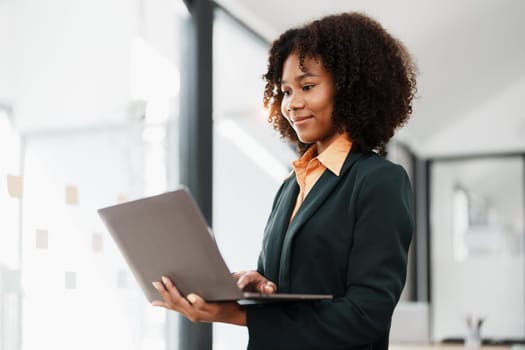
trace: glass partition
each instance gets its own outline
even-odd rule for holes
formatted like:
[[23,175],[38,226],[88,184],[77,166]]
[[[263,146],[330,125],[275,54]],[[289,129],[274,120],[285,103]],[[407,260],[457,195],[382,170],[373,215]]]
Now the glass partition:
[[[213,229],[220,249],[231,271],[255,269],[258,255],[261,247],[264,225],[270,209],[274,194],[290,170],[291,161],[296,158],[294,152],[282,142],[267,121],[262,105],[262,98],[264,85],[261,77],[265,70],[268,45],[234,20],[218,8],[215,13],[214,32],[214,92],[214,119],[213,214]],[[246,328],[221,324],[214,324],[213,348],[219,350],[245,349],[248,341]]]
[[0,350],[14,350],[19,349],[20,343],[21,322],[20,315],[21,298],[20,285],[20,265],[21,253],[19,248],[21,199],[23,195],[23,179],[21,175],[20,159],[21,155],[20,137],[12,125],[9,111],[0,107],[0,211],[1,215],[0,224]]
[[455,161],[435,161],[431,167],[431,289],[433,338],[438,341],[447,338],[461,338],[467,333],[467,317],[480,317],[484,319],[481,330],[483,338],[500,339],[525,338],[525,308],[524,199],[524,162],[521,156],[510,157],[464,159]]
[[[26,137],[24,145],[24,193],[22,211],[21,289],[23,294],[22,333],[23,349],[69,349],[73,343],[77,349],[97,349],[115,348],[160,350],[165,348],[164,313],[152,308],[140,291],[128,267],[96,213],[99,208],[138,198],[151,193],[148,188],[165,189],[161,181],[165,176],[165,155],[157,153],[164,141],[163,134],[157,131],[157,139],[150,136],[156,129],[139,125],[133,125],[72,132],[43,134]],[[155,163],[159,156],[163,159],[162,163]]]
[[170,127],[177,131],[179,80],[179,30],[185,6],[181,0],[171,1],[141,0],[92,1],[44,0],[40,1],[0,1],[0,53],[0,71],[4,73],[0,82],[0,350],[69,349],[163,349],[177,343],[177,327],[164,310],[151,307],[138,288],[131,273],[97,215],[97,208],[165,191],[178,183],[178,152],[176,132],[166,132]]

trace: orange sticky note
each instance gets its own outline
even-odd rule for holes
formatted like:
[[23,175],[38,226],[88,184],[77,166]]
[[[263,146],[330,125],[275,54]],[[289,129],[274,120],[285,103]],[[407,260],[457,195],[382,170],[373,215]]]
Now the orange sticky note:
[[23,179],[21,176],[7,175],[7,186],[10,197],[15,198],[21,198],[23,193]]
[[117,197],[117,202],[120,203],[124,203],[129,201],[129,199],[126,195],[120,194]]
[[78,205],[79,199],[78,200],[79,194],[78,196],[78,191],[77,187],[73,186],[67,186],[66,189],[66,204],[71,205]]

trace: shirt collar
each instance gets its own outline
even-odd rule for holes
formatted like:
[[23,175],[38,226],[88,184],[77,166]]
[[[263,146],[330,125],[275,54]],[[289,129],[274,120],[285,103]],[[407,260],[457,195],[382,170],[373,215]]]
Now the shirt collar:
[[347,133],[342,133],[320,154],[317,157],[321,163],[333,173],[337,176],[339,176],[341,170],[345,160],[347,156],[350,151],[352,144],[349,137]]
[[293,162],[294,169],[301,166],[305,167],[308,162],[315,158],[328,169],[338,177],[346,158],[351,149],[352,143],[347,133],[342,133],[320,154],[315,157],[317,150],[317,146],[314,144],[297,160]]

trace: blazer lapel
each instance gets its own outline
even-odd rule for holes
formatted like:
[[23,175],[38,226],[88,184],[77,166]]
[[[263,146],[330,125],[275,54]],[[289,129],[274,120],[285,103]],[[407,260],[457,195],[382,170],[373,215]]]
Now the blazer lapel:
[[[303,224],[310,218],[325,201],[332,192],[341,179],[351,167],[355,161],[359,158],[362,153],[351,151],[347,157],[344,163],[339,176],[337,176],[330,171],[326,170],[312,188],[305,199],[288,228],[285,234],[281,252],[279,271],[279,280],[278,289],[282,292],[289,292],[290,272],[290,267],[291,249],[294,238],[298,233]],[[286,217],[290,218],[291,210]]]
[[277,204],[273,211],[273,216],[269,221],[265,230],[266,232],[265,236],[267,240],[264,245],[266,249],[263,249],[264,257],[264,263],[265,277],[273,281],[277,282],[278,278],[283,241],[289,225],[289,219],[296,202],[299,190],[297,182],[294,176],[289,179],[282,192],[281,199]]

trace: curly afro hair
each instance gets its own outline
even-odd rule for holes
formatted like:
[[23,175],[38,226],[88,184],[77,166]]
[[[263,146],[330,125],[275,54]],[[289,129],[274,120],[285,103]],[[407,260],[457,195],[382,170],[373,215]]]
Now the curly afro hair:
[[301,142],[292,128],[281,112],[283,93],[280,88],[283,65],[288,56],[293,53],[298,54],[300,61],[300,69],[304,71],[304,59],[308,57],[319,59],[327,71],[332,74],[335,85],[333,120],[338,132],[347,132],[352,142],[352,148],[364,151],[374,150],[382,156],[386,156],[386,144],[393,135],[396,128],[405,124],[412,112],[412,101],[416,92],[416,67],[403,44],[386,32],[379,23],[367,16],[359,13],[343,13],[322,18],[300,27],[291,29],[283,33],[272,45],[269,53],[268,68],[263,78],[266,82],[263,101],[265,108],[269,110],[268,120],[282,137],[297,145],[298,150],[302,155],[310,145]]

